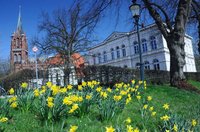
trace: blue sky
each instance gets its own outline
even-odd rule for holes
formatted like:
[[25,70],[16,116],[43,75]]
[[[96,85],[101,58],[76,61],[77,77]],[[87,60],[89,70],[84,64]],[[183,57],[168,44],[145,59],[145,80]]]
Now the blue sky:
[[[59,8],[65,8],[69,7],[73,0],[0,0],[0,59],[4,58],[4,59],[9,57],[10,53],[10,47],[11,37],[12,33],[16,30],[18,16],[19,10],[19,5],[21,5],[22,24],[24,32],[25,32],[27,37],[28,43],[30,46],[30,41],[34,36],[38,34],[38,30],[37,26],[40,19],[39,18],[42,11],[46,11],[50,13]],[[109,15],[102,20],[98,25],[95,36],[101,41],[104,39],[114,31],[130,31],[132,26],[132,24],[130,20],[130,13],[128,10],[128,6],[130,5],[125,5],[121,10],[120,18],[118,23],[116,27],[116,19],[113,19],[116,14],[114,13],[116,12],[109,13]],[[30,56],[32,54],[31,47],[29,47],[29,52]]]

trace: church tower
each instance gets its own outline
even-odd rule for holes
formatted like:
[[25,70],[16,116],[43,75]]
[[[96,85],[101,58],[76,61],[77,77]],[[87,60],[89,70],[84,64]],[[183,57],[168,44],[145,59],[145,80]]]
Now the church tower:
[[24,64],[27,64],[28,60],[28,48],[26,36],[22,28],[21,11],[21,7],[19,7],[19,14],[18,18],[17,27],[16,31],[12,34],[11,39],[11,43],[10,58],[11,70],[13,71],[17,71],[21,69],[22,69]]

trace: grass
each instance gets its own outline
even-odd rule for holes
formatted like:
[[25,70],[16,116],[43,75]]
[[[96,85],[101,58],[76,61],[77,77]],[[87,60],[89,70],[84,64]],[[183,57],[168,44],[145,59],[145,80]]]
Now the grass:
[[[114,117],[114,119],[110,121],[104,121],[102,122],[97,118],[98,116],[94,109],[88,114],[80,118],[71,116],[60,122],[56,123],[49,123],[46,125],[40,123],[32,112],[24,113],[20,113],[17,111],[13,111],[13,115],[12,119],[7,124],[3,124],[6,129],[5,132],[30,132],[28,131],[35,132],[60,132],[65,131],[72,125],[78,125],[78,132],[104,132],[106,126],[112,125],[116,130],[119,128],[125,129],[125,121],[129,116],[132,120],[132,126],[140,128],[142,124],[141,123],[142,121],[139,110],[140,105],[136,99],[133,99],[125,108],[122,113]],[[150,131],[154,131],[154,129],[158,127],[159,123],[160,116],[164,114],[163,108],[162,107],[164,103],[170,103],[170,109],[172,113],[176,113],[183,118],[188,120],[195,119],[199,119],[200,123],[200,95],[196,93],[178,89],[171,87],[167,85],[161,86],[149,86],[143,96],[150,96],[154,97],[150,104],[155,107],[154,108],[157,113],[156,118],[151,118],[147,121],[146,128]],[[200,82],[190,81],[191,84],[200,88]]]
[[200,82],[195,81],[191,80],[189,80],[189,83],[196,87],[200,90]]

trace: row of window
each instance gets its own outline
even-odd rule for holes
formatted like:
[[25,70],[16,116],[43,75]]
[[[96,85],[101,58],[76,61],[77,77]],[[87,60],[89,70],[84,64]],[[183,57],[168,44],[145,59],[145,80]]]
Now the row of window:
[[[125,57],[126,55],[126,48],[124,44],[123,46],[122,44],[121,49],[119,48],[121,47],[117,46],[115,51],[114,48],[111,48],[110,51],[111,56],[111,60],[117,59],[121,57]],[[99,53],[95,56],[94,57],[94,64],[96,64],[96,56],[97,58],[97,62],[98,60],[97,64],[98,63],[107,62],[108,61],[107,52],[105,51],[104,51],[102,56],[101,53]],[[150,38],[151,49],[153,50],[157,49],[157,47],[156,38],[153,36],[151,37]],[[142,52],[147,52],[148,50],[147,46],[147,42],[146,39],[142,39],[141,43],[142,42],[141,46],[142,44]],[[138,54],[139,52],[139,45],[137,41],[134,41],[134,50],[135,54]],[[116,59],[115,56],[115,52],[116,54]],[[121,52],[119,51],[121,50]],[[122,56],[121,54],[122,52]],[[103,60],[102,58],[103,56]]]
[[[154,71],[155,70],[160,70],[160,67],[158,59],[154,59],[152,64],[153,64]],[[146,69],[150,70],[150,65],[149,61],[145,61],[144,64],[144,69]],[[140,63],[136,63],[136,68],[139,69],[140,67]]]
[[[157,48],[156,38],[153,36],[151,36],[150,39],[151,50],[156,50]],[[148,51],[147,44],[147,40],[146,39],[142,39],[141,42],[141,47],[142,45],[141,49],[142,47],[142,52],[144,53]],[[133,41],[135,42],[132,44],[134,44],[134,48],[135,54],[138,54],[139,52],[139,45],[137,41]]]
[[[120,50],[121,50],[122,54],[122,57],[125,57],[126,55],[126,48],[124,44],[123,46],[122,44],[121,49],[119,47],[118,45],[116,48],[116,57],[117,59],[121,57],[120,52]],[[98,53],[97,55],[98,63],[107,62],[108,60],[107,56],[107,52],[105,50],[103,53],[103,62],[102,59],[101,53]],[[115,58],[115,53],[114,48],[111,48],[110,52],[111,54],[111,60],[114,60]],[[94,64],[96,64],[96,56],[94,56]]]

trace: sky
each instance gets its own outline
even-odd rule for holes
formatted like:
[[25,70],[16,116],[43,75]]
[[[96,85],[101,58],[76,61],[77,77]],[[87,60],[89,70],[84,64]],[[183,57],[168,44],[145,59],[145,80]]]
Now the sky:
[[[29,48],[29,55],[33,54],[31,50],[30,43],[31,39],[35,36],[38,35],[38,28],[37,28],[40,18],[41,12],[44,11],[49,12],[50,14],[55,10],[61,8],[65,8],[69,7],[73,0],[0,0],[0,59],[4,59],[9,58],[10,54],[11,35],[12,35],[14,31],[16,31],[18,17],[19,11],[19,6],[21,6],[22,25],[23,29],[26,34],[28,42]],[[130,19],[130,13],[128,9],[129,5],[125,5],[120,11],[120,13],[117,25],[116,27],[116,23],[117,19],[112,19],[117,15],[113,12],[106,16],[98,25],[96,30],[95,35],[99,41],[102,41],[108,37],[112,32],[117,31],[130,31],[132,26],[132,24],[129,19]]]

